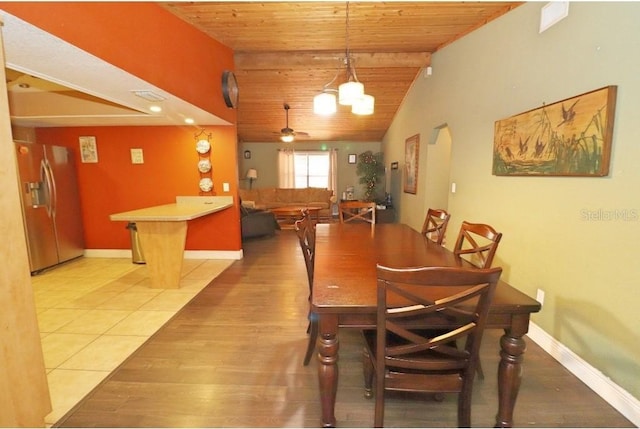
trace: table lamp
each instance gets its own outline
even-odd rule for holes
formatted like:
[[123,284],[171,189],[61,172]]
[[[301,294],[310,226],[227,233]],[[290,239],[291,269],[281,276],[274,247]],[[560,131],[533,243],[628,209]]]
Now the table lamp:
[[246,177],[249,181],[249,189],[252,189],[252,184],[254,180],[257,180],[257,170],[253,168],[249,168],[247,172]]

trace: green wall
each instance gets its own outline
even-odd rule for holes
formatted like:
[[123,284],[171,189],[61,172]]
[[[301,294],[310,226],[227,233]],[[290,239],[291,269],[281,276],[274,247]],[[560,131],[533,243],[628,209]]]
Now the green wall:
[[[355,186],[355,197],[362,197],[364,192],[362,186],[358,184],[358,177],[356,173],[356,164],[348,164],[347,159],[349,154],[360,154],[366,151],[371,151],[375,153],[381,151],[381,142],[333,142],[329,143],[315,142],[297,142],[293,144],[275,143],[259,142],[257,143],[239,143],[239,160],[240,188],[249,188],[249,183],[244,178],[249,168],[255,168],[258,172],[258,180],[253,183],[254,188],[278,187],[277,162],[279,149],[292,149],[301,151],[314,150],[323,150],[338,149],[338,166],[337,195],[339,199],[346,187],[350,185]],[[251,159],[244,159],[244,150],[251,151]]]
[[[570,2],[569,16],[541,34],[538,30],[541,9],[546,3],[525,4],[437,52],[432,57],[433,75],[418,77],[383,141],[385,156],[403,160],[404,140],[419,132],[425,141],[435,128],[446,122],[451,134],[451,168],[449,181],[457,184],[457,193],[448,193],[450,247],[462,220],[489,223],[504,234],[494,264],[504,267],[503,279],[534,298],[539,288],[545,291],[544,308],[531,319],[546,332],[634,396],[640,399],[640,317],[638,312],[640,277],[636,255],[640,238],[640,169],[637,164],[640,159],[640,119],[640,2]],[[498,177],[491,174],[494,121],[608,85],[618,85],[610,175],[604,178],[536,177]],[[418,229],[422,223],[427,186],[423,179],[416,195],[402,194],[400,221]],[[420,157],[420,172],[427,164],[425,157]]]

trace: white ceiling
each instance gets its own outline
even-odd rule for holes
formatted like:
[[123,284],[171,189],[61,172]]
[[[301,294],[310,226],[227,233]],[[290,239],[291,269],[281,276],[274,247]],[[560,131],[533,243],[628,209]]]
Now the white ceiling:
[[[194,119],[196,125],[230,125],[230,123],[84,51],[0,9],[0,17],[4,23],[2,30],[7,68],[21,73],[9,73],[8,91],[11,122],[16,125],[29,127],[145,125],[184,125],[187,117]],[[164,98],[162,102],[151,102],[135,95],[133,91],[149,91]],[[163,110],[159,114],[149,111],[150,104],[159,104]],[[29,88],[22,88],[19,83],[27,83]]]

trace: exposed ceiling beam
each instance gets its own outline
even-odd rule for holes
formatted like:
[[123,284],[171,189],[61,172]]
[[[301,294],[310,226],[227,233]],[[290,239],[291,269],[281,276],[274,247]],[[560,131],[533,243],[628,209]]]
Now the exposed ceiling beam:
[[[243,52],[237,52],[234,56],[236,67],[245,71],[254,70],[291,69],[328,68],[338,68],[345,57],[345,51],[326,51],[322,52],[271,52],[267,53]],[[431,53],[427,52],[375,52],[365,53],[361,52],[355,53],[351,52],[351,56],[356,67],[367,68],[409,68],[414,67],[418,68],[430,65]]]

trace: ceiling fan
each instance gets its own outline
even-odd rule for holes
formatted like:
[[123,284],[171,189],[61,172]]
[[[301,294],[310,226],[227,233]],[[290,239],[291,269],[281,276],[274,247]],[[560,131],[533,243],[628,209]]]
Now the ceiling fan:
[[285,128],[282,128],[280,132],[280,138],[283,142],[288,143],[294,141],[296,136],[304,136],[308,138],[309,134],[305,132],[294,131],[293,129],[289,127],[288,120],[288,112],[290,107],[286,102],[283,106],[285,110],[286,124]]

